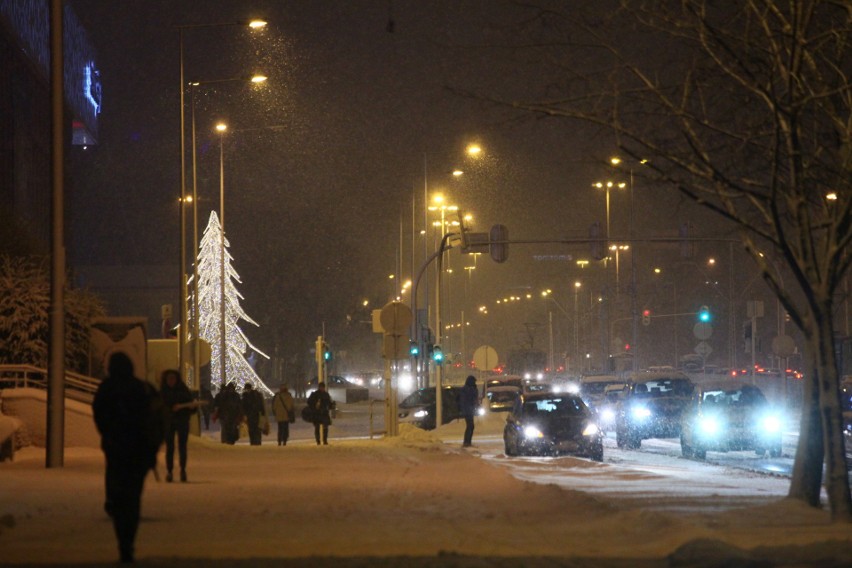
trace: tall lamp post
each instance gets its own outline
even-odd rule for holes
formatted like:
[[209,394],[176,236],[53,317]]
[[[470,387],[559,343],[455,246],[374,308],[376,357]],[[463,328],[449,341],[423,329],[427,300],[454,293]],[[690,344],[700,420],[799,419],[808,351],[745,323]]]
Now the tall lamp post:
[[219,132],[220,144],[220,225],[220,341],[220,384],[224,387],[226,383],[227,344],[225,335],[226,331],[226,321],[225,266],[225,258],[224,199],[224,136],[228,126],[224,123],[218,123],[215,130]]
[[[184,67],[184,31],[189,29],[247,25],[252,30],[262,29],[268,23],[261,20],[253,20],[246,22],[227,22],[200,24],[182,24],[176,26],[179,36],[179,64],[180,80],[179,87],[180,109],[180,185],[181,189],[180,208],[180,280],[179,284],[180,300],[180,323],[178,335],[179,346],[178,351],[180,374],[185,375],[186,367],[184,349],[187,342],[188,323],[187,308],[187,298],[188,294],[186,264],[187,260],[186,245],[186,204],[188,200],[186,182],[186,169],[185,94],[186,85]],[[197,203],[193,199],[194,205],[197,209]],[[197,388],[199,385],[190,385]]]
[[[593,183],[593,187],[600,189],[605,191],[606,215],[606,244],[611,237],[610,218],[610,194],[611,190],[624,190],[627,186],[626,182],[601,181]],[[611,350],[611,338],[609,335],[609,329],[608,320],[610,311],[609,308],[609,301],[607,301],[606,307],[606,321],[604,322],[602,334],[604,346],[603,361],[604,368],[608,367],[609,363],[609,354]],[[607,294],[607,300],[609,299],[609,294]]]
[[194,204],[193,213],[193,314],[192,331],[195,342],[193,353],[193,360],[191,364],[192,374],[192,380],[191,385],[200,388],[200,318],[198,302],[198,267],[197,258],[199,241],[198,228],[197,162],[196,137],[195,96],[198,87],[215,84],[238,82],[250,82],[254,84],[264,83],[268,78],[264,75],[256,74],[251,76],[224,79],[197,81],[190,82],[191,132],[192,178],[192,195],[191,200]]
[[[632,343],[634,351],[633,361],[632,359],[634,373],[639,370],[639,347],[637,343],[638,335],[638,324],[639,318],[637,300],[637,289],[635,263],[635,246],[630,258],[631,274],[631,286],[630,295],[632,326]],[[634,229],[635,225],[634,220],[634,165],[644,165],[648,162],[645,158],[634,162],[628,163],[629,171],[629,187],[630,199],[629,222],[628,230],[631,244],[634,238]],[[625,161],[617,156],[610,159],[611,164],[615,167],[619,167]]]

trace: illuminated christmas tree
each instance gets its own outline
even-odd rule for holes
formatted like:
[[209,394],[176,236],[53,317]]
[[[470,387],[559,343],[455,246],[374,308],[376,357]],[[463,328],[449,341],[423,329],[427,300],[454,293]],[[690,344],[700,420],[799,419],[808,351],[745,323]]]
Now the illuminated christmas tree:
[[[262,381],[245,358],[250,349],[268,360],[268,356],[252,345],[238,325],[240,319],[258,326],[245,312],[239,304],[243,297],[237,290],[234,283],[241,283],[239,276],[231,265],[232,258],[228,251],[229,243],[224,237],[217,213],[212,211],[198,250],[198,290],[199,336],[211,345],[211,385],[218,389],[232,380],[240,389],[248,382],[266,396],[273,396],[273,392]],[[194,302],[190,297],[188,312],[192,313]],[[225,372],[223,384],[222,366],[223,359]],[[192,289],[192,276],[188,286]],[[224,345],[221,337],[224,328]],[[224,263],[221,257],[224,252]]]

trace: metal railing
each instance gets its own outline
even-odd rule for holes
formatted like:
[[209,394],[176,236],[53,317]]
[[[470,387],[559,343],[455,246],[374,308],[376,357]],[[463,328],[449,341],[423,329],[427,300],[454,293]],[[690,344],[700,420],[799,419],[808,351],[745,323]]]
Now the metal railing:
[[[8,388],[36,388],[46,390],[48,385],[48,374],[46,369],[28,365],[0,365],[0,390]],[[65,377],[65,394],[67,398],[83,402],[91,402],[101,381],[98,379],[66,370]]]

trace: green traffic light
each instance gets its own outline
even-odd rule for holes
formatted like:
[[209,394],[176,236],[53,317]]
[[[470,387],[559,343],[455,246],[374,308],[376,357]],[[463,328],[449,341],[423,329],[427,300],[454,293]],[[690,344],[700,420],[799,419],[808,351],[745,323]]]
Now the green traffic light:
[[440,347],[436,345],[433,349],[433,353],[432,356],[434,361],[439,364],[443,362],[444,358],[443,353]]
[[703,307],[699,310],[698,317],[699,321],[703,323],[708,323],[712,320],[710,310],[705,306],[701,306]]

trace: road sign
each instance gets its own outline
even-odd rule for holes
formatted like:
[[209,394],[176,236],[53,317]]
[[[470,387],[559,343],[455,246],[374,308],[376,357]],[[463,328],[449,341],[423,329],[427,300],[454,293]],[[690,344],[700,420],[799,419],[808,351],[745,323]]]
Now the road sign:
[[410,356],[409,350],[410,340],[407,334],[403,335],[395,335],[385,334],[383,337],[383,345],[382,354],[383,358],[394,360],[408,359]]
[[407,334],[413,318],[411,310],[408,306],[399,302],[390,302],[381,309],[379,317],[384,333],[392,335],[398,335]]
[[713,351],[712,347],[708,343],[701,341],[694,349],[695,353],[701,356],[706,359]]
[[702,341],[709,339],[712,335],[713,329],[711,324],[703,322],[699,322],[694,325],[693,329],[693,333],[696,338]]
[[772,350],[775,355],[779,357],[786,358],[792,356],[795,352],[795,348],[796,348],[794,340],[788,335],[784,335],[782,336],[776,336],[772,341]]
[[497,352],[494,348],[486,345],[484,345],[475,350],[473,357],[476,368],[484,371],[492,369],[497,365],[499,361]]

